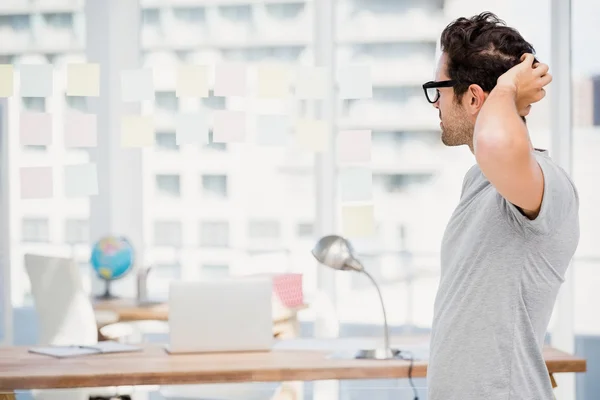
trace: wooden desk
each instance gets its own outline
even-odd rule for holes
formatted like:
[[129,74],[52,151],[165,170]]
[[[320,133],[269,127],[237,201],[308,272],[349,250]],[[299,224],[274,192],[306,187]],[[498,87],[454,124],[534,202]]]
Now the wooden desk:
[[[248,353],[169,355],[160,344],[143,345],[143,352],[90,356],[67,359],[58,359],[29,353],[27,347],[12,347],[0,348],[0,392],[11,392],[15,390],[141,385],[162,385],[243,382],[338,380],[343,379],[368,379],[407,378],[410,362],[402,360],[369,360],[337,359],[328,357],[336,350],[320,350],[309,347],[297,347],[304,339],[279,342],[289,348],[276,349],[270,352]],[[543,352],[549,373],[586,372],[586,360],[547,347]],[[427,361],[415,361],[413,368],[413,377],[426,377]],[[321,349],[336,348],[335,339],[319,340]],[[290,343],[297,343],[293,346],[286,346]]]
[[[116,313],[120,322],[147,320],[151,320],[168,321],[168,304],[165,302],[158,302],[154,304],[139,305],[135,299],[127,298],[120,298],[112,300],[101,300],[93,299],[93,306],[96,311],[110,311]],[[287,308],[276,304],[273,309],[274,331],[275,336],[279,338],[291,338],[299,336],[299,329],[298,312],[308,308],[308,304],[293,308]]]

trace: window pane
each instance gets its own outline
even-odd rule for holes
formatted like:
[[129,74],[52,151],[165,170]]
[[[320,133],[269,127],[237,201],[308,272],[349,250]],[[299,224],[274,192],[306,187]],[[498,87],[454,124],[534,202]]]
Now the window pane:
[[65,242],[72,244],[85,243],[89,241],[89,224],[87,220],[79,220],[69,219],[66,221],[65,232]]
[[154,224],[154,244],[158,246],[171,246],[180,247],[182,244],[182,224],[177,221],[156,221]]
[[47,218],[23,218],[22,223],[22,240],[25,242],[50,242],[49,227],[49,222]]
[[200,246],[205,247],[229,247],[229,226],[228,222],[202,222],[200,226]]
[[174,151],[179,150],[179,146],[177,145],[176,138],[176,134],[167,132],[157,132],[155,135],[155,139],[157,147],[162,150],[167,150]]
[[279,239],[281,235],[281,227],[279,221],[270,221],[250,220],[248,227],[248,234],[249,238],[262,239]]
[[156,186],[158,194],[164,196],[179,197],[181,193],[180,192],[180,177],[177,175],[156,175]]
[[225,278],[229,277],[229,266],[224,264],[202,264],[201,267],[201,277],[207,279],[216,279]]
[[227,197],[227,175],[203,175],[202,178],[202,190],[204,198],[223,198]]

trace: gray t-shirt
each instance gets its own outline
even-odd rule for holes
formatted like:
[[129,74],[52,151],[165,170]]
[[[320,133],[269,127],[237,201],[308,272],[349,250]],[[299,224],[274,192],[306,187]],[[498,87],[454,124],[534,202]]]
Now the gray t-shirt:
[[546,400],[554,399],[548,372],[542,354],[543,343],[558,291],[579,241],[578,193],[565,171],[552,161],[546,151],[535,150],[535,156],[543,171],[545,182],[544,194],[539,215],[533,221],[526,217],[513,205],[504,199],[484,176],[476,164],[465,175],[460,201],[452,215],[444,234],[441,251],[441,276],[435,301],[427,378],[429,400]]

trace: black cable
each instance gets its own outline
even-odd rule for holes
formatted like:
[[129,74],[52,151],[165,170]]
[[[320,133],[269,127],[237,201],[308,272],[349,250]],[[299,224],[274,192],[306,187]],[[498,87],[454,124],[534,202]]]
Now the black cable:
[[[413,365],[414,361],[414,357],[408,352],[403,351],[398,354],[398,355],[401,359],[410,361],[408,375],[408,379],[412,389],[413,389],[414,395],[414,400],[419,400],[418,393],[413,381],[412,376]],[[406,358],[403,354],[408,353],[410,354],[410,358]]]

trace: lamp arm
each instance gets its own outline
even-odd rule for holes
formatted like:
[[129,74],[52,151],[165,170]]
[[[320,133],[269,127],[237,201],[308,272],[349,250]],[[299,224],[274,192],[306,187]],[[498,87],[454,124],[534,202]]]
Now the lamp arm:
[[389,331],[386,312],[384,303],[382,295],[379,286],[376,281],[371,274],[370,274],[363,268],[361,272],[365,274],[371,281],[374,285],[377,291],[381,304],[383,313],[384,323],[384,341],[385,351],[388,352],[390,351],[389,335]]

